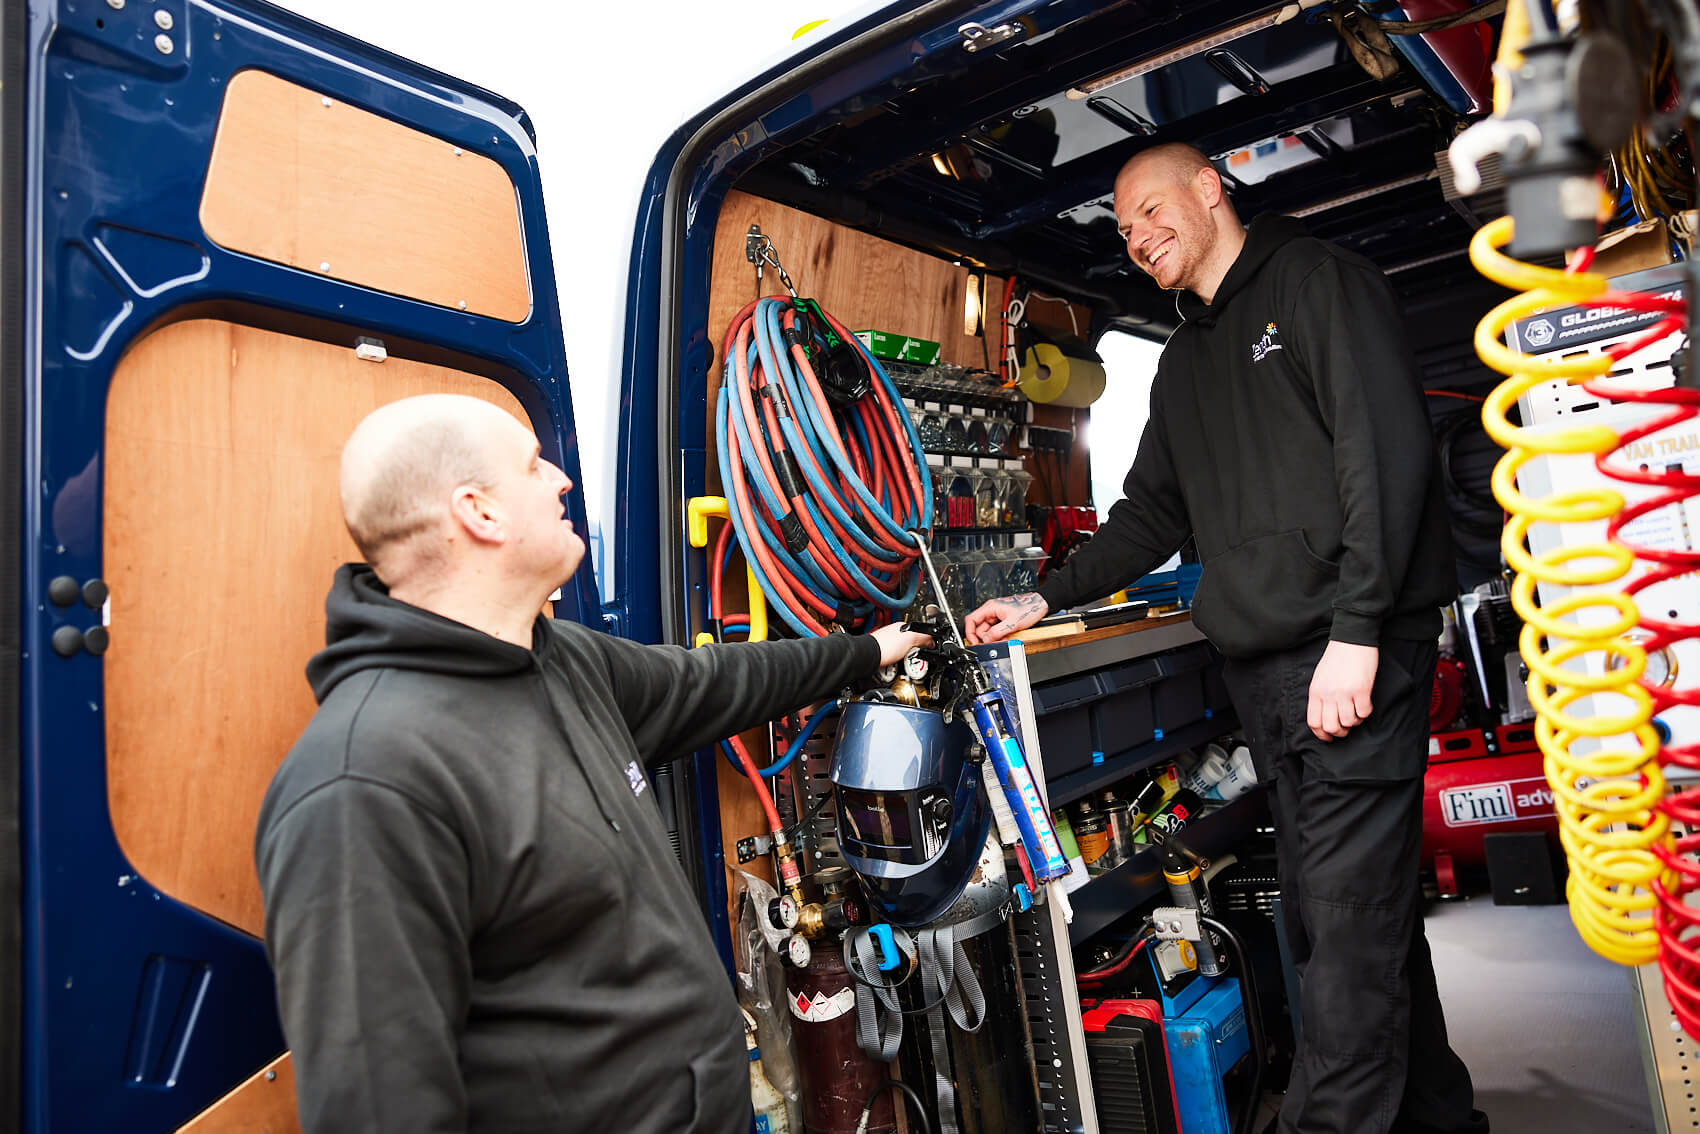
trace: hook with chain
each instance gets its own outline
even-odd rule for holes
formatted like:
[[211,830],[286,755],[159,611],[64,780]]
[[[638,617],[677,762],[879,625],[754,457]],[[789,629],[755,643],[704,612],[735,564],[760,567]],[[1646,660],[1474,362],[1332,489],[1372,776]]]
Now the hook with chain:
[[782,284],[794,299],[798,294],[791,279],[778,258],[771,238],[761,233],[759,225],[752,225],[746,235],[746,257],[756,268],[756,294],[758,299],[763,295],[762,283],[766,266],[770,265],[776,270]]

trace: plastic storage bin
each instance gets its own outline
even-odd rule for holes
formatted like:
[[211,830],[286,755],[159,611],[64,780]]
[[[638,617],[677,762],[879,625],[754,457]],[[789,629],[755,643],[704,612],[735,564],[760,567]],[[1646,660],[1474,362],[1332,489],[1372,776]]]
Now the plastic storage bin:
[[1157,658],[1140,658],[1111,667],[1099,675],[1105,688],[1106,697],[1092,705],[1092,725],[1095,748],[1111,756],[1154,740],[1155,718],[1152,689],[1161,679],[1161,669]]
[[1153,709],[1154,727],[1169,732],[1204,719],[1206,711],[1205,671],[1215,660],[1216,654],[1206,643],[1194,643],[1158,656],[1157,660],[1162,676],[1153,688]]
[[1032,692],[1036,716],[1036,725],[1047,779],[1054,782],[1058,777],[1089,766],[1094,746],[1090,706],[1104,694],[1100,674],[1088,673],[1034,686]]

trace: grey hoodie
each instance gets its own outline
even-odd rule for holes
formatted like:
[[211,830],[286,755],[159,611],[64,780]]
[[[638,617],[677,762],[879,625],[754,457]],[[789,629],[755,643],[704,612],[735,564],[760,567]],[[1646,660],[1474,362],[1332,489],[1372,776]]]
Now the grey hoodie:
[[327,647],[307,667],[320,708],[272,781],[261,812],[255,849],[284,1030],[292,1049],[304,1131],[596,1131],[744,1133],[750,1124],[747,1066],[737,1005],[694,894],[672,852],[643,769],[832,693],[878,667],[878,644],[865,636],[687,649],[644,646],[540,616],[529,651],[391,598],[366,566],[342,566],[327,600]]

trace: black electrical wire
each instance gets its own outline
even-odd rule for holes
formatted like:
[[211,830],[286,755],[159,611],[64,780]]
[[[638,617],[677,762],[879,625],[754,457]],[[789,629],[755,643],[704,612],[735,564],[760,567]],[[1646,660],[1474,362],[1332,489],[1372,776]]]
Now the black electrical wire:
[[891,1079],[886,1079],[876,1085],[869,1095],[863,1109],[861,1119],[864,1123],[870,1117],[876,1098],[885,1090],[896,1089],[906,1096],[912,1106],[920,1128],[923,1134],[932,1134],[932,1128],[924,1105],[917,1092],[906,1083]]
[[1089,970],[1077,974],[1077,983],[1083,982],[1096,984],[1123,971],[1138,951],[1155,939],[1155,932],[1148,927],[1127,943],[1115,954],[1101,964]]
[[1231,947],[1239,973],[1242,1000],[1252,1045],[1253,1073],[1250,1092],[1237,1124],[1236,1134],[1253,1134],[1260,1109],[1264,1068],[1268,1057],[1267,1042],[1263,1030],[1260,999],[1246,948],[1236,933],[1214,917],[1202,916],[1200,922],[1202,926],[1217,933]]

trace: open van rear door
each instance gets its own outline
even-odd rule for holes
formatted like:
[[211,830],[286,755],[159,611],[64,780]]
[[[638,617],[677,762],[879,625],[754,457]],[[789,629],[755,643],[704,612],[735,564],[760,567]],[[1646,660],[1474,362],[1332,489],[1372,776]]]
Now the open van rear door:
[[[30,0],[27,27],[7,23],[8,186],[5,261],[20,271],[6,293],[4,456],[23,479],[0,518],[16,561],[20,701],[0,733],[21,781],[21,950],[13,937],[0,1007],[21,983],[22,1018],[0,1035],[6,1072],[18,1067],[22,1129],[171,1131],[206,1114],[204,1129],[292,1127],[293,1093],[261,938],[262,908],[251,855],[256,813],[272,773],[314,708],[302,666],[323,641],[323,600],[336,565],[355,556],[339,513],[335,470],[341,443],[366,411],[401,396],[436,391],[467,393],[504,407],[536,430],[546,457],[580,480],[562,336],[533,139],[524,112],[502,99],[253,0]],[[557,604],[557,615],[600,623],[589,563]],[[583,493],[573,492],[568,515],[584,530]]]

